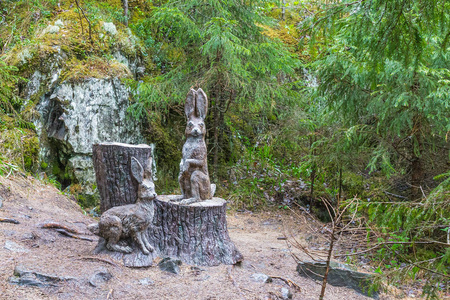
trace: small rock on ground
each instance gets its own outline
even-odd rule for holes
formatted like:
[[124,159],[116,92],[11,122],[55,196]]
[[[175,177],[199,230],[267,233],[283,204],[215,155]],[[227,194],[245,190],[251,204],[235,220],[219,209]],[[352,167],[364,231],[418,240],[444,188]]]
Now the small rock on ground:
[[282,287],[281,290],[281,296],[283,300],[292,299],[293,296],[289,289]]
[[154,283],[154,281],[147,277],[145,278],[143,278],[138,281],[140,285],[153,285]]
[[20,253],[28,253],[29,251],[29,250],[16,243],[12,241],[6,240],[4,248],[10,251]]
[[110,280],[113,276],[106,268],[102,268],[98,270],[91,276],[89,282],[92,286],[97,287]]
[[64,277],[55,275],[51,275],[29,270],[23,266],[15,266],[14,272],[14,276],[9,278],[9,282],[14,284],[32,286],[42,287],[57,286],[61,282],[72,280],[77,280],[73,277]]
[[180,268],[178,267],[182,264],[181,260],[175,259],[168,257],[167,257],[158,263],[158,265],[161,270],[176,274],[179,274],[180,272]]
[[267,283],[272,282],[272,278],[269,276],[265,274],[261,273],[256,273],[251,275],[252,280],[256,282],[260,282]]

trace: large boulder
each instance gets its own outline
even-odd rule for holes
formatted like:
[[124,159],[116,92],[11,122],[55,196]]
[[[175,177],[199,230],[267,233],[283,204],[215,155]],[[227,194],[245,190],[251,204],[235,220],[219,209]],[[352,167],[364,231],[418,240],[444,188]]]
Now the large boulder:
[[[370,290],[373,282],[374,274],[359,272],[351,266],[332,261],[330,263],[330,267],[327,279],[327,283],[334,286],[351,288],[360,293],[371,296],[377,299],[378,297],[378,292]],[[297,266],[297,270],[301,276],[317,280],[322,281],[326,270],[326,262],[314,261],[316,262],[300,262]]]
[[139,124],[126,116],[130,94],[128,88],[118,79],[101,79],[92,78],[76,83],[65,82],[57,85],[53,91],[43,96],[37,108],[41,118],[36,122],[41,143],[41,150],[42,158],[48,160],[57,157],[58,161],[53,163],[65,172],[65,176],[86,186],[93,185],[95,181],[95,177],[92,160],[92,147],[93,143],[110,142],[118,142],[134,144],[144,143],[144,140],[139,129]]

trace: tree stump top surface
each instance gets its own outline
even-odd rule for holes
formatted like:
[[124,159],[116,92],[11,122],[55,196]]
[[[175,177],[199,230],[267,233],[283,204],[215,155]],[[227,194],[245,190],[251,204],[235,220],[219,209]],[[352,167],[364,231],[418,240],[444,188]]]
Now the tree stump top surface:
[[[215,197],[211,199],[199,202],[197,202],[187,205],[183,205],[181,206],[196,207],[222,207],[226,202],[226,200],[221,198]],[[178,203],[173,201],[177,200],[181,200],[182,199],[182,195],[158,195],[157,198],[160,201],[166,202],[169,203],[169,202],[176,205],[181,205]]]
[[103,143],[98,143],[93,145],[108,146],[118,146],[130,148],[150,148],[151,150],[151,146],[150,146],[146,144],[141,144],[135,145],[122,143],[116,142],[101,142]]

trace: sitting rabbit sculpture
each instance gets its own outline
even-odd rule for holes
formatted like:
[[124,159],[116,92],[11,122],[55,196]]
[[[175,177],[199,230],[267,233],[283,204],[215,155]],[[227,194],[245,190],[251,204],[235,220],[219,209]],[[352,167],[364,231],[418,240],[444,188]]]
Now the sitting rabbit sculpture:
[[207,97],[203,90],[200,88],[196,91],[192,88],[187,95],[185,106],[185,112],[187,119],[187,125],[185,130],[186,140],[182,150],[182,159],[180,163],[180,167],[179,182],[182,194],[182,199],[180,204],[188,204],[213,198],[215,190],[215,185],[210,184],[207,162],[207,150],[205,140],[206,127],[204,122],[207,112],[208,102]]
[[133,177],[138,183],[138,195],[136,203],[120,206],[112,207],[103,213],[98,224],[92,224],[87,228],[94,233],[104,238],[106,243],[106,248],[111,251],[115,251],[125,253],[130,253],[134,250],[129,246],[123,246],[118,244],[120,239],[131,237],[137,244],[143,253],[147,255],[154,250],[150,244],[147,237],[147,229],[152,222],[154,214],[154,200],[157,195],[155,192],[155,186],[152,180],[151,169],[151,157],[148,162],[146,171],[136,158],[132,156],[131,161],[131,173]]

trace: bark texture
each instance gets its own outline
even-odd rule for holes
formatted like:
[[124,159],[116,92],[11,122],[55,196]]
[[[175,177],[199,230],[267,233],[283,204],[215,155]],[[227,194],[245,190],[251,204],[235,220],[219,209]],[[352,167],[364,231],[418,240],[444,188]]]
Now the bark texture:
[[188,205],[180,205],[169,200],[182,197],[180,196],[169,196],[161,195],[155,202],[155,213],[153,221],[153,225],[148,228],[150,242],[161,256],[168,256],[178,258],[188,264],[204,266],[213,266],[221,264],[234,264],[243,260],[242,255],[231,240],[228,233],[226,217],[226,201],[220,198],[216,198]]
[[132,145],[120,143],[101,143],[93,145],[93,162],[96,175],[96,180],[101,199],[100,204],[100,209],[102,213],[112,207],[135,203],[137,198],[138,183],[132,179],[130,165],[131,157],[135,157],[142,165],[144,169],[147,169],[147,164],[151,155],[151,147],[147,145]]

